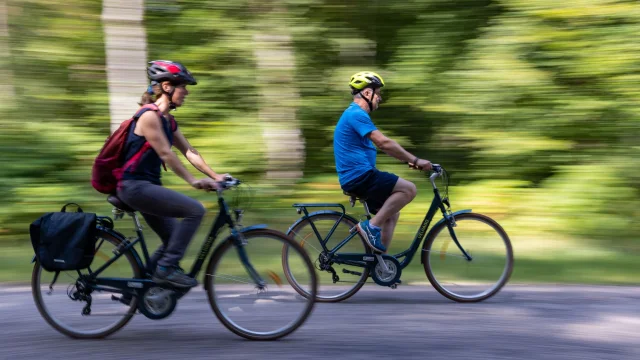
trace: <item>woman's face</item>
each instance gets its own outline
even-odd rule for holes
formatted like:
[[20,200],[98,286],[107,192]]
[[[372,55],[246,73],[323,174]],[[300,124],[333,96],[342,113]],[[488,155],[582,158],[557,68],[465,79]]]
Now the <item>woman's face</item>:
[[175,106],[180,106],[183,104],[186,97],[189,93],[186,87],[188,85],[180,85],[175,88],[175,91],[173,97],[173,102],[177,105]]
[[[186,89],[187,85],[183,84],[184,85],[178,85],[174,87],[174,92],[172,98],[172,100],[176,107],[178,107],[182,105],[183,104],[186,97],[189,93],[190,92]],[[170,93],[173,86],[169,83],[166,84],[168,85],[162,85],[164,86],[168,86],[168,88],[165,87],[165,91]]]

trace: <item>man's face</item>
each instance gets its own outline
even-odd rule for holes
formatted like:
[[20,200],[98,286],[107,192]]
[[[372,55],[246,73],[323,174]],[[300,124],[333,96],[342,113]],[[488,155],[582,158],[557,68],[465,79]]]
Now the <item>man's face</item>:
[[382,101],[382,99],[381,88],[376,88],[375,90],[370,88],[369,88],[365,90],[365,94],[366,98],[370,100],[373,93],[373,101],[372,99],[373,110],[376,110],[379,106],[379,105]]

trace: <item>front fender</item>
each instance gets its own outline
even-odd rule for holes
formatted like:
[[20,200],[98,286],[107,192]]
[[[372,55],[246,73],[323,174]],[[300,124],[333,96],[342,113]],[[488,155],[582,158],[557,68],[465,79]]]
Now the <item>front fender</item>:
[[249,232],[250,231],[260,229],[266,229],[268,226],[265,224],[255,224],[257,225],[247,226],[249,227],[244,227],[238,230],[235,230],[241,233]]
[[[460,210],[452,213],[451,216],[455,216],[461,214],[470,213],[473,211],[470,209],[463,209],[465,210]],[[431,229],[432,230],[442,223],[447,219],[443,218],[442,218],[435,224],[434,225]],[[431,231],[428,232],[427,237],[430,235]]]
[[[430,237],[434,231],[436,229],[447,219],[443,218],[442,218],[435,224],[431,228],[425,237],[424,240],[425,241],[430,238]],[[455,216],[461,214],[470,213],[473,211],[470,209],[463,209],[465,210],[460,210],[452,213],[451,216]],[[421,263],[423,263],[423,258],[421,255]]]
[[[435,224],[431,228],[427,234],[424,239],[426,240],[427,239],[431,236],[435,229],[437,229],[439,225],[440,225],[447,220],[443,218],[442,218]],[[465,210],[460,210],[452,213],[451,216],[455,216],[461,214],[470,213],[473,211],[470,209],[463,209]]]

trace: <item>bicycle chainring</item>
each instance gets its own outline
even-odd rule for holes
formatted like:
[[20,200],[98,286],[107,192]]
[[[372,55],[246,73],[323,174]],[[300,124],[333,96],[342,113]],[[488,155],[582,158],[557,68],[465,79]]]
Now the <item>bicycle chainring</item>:
[[397,284],[400,278],[402,270],[400,264],[398,260],[392,256],[388,255],[381,255],[382,258],[390,272],[386,272],[384,266],[378,261],[377,256],[375,264],[370,272],[370,274],[376,284],[383,286],[391,286]]
[[157,320],[165,318],[171,314],[175,309],[177,302],[177,297],[175,292],[170,289],[158,287],[150,287],[143,295],[138,302],[138,310],[146,317],[153,320]]

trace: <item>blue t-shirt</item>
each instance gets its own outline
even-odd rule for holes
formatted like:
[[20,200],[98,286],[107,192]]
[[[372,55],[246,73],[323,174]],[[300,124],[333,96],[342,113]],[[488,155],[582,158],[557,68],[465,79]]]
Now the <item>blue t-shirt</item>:
[[367,135],[377,129],[371,120],[369,114],[353,101],[348,108],[344,111],[335,128],[333,145],[335,162],[340,184],[343,187],[356,179],[375,167],[376,163],[376,148]]

